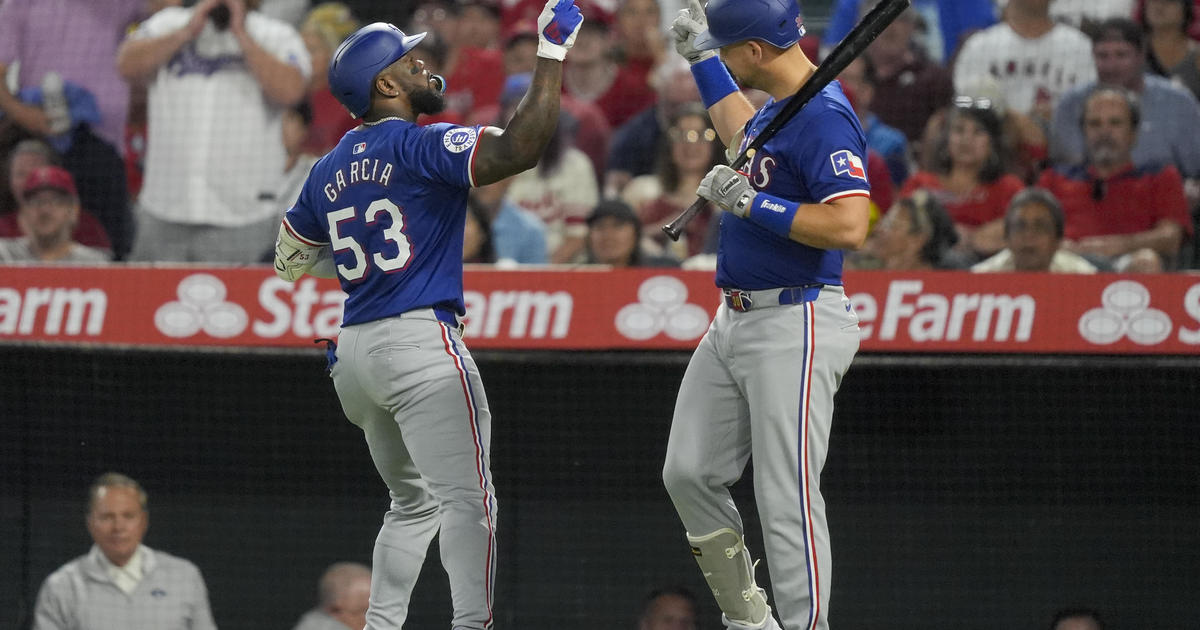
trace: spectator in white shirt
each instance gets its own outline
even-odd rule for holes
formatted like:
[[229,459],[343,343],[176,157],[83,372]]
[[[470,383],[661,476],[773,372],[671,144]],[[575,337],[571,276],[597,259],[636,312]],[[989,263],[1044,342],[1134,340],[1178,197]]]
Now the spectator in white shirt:
[[307,49],[294,27],[255,11],[260,0],[203,0],[191,8],[166,7],[141,24],[118,50],[117,68],[127,80],[149,83],[146,175],[141,193],[137,234],[131,259],[145,261],[224,262],[256,262],[264,246],[275,237],[280,202],[275,191],[287,157],[281,135],[282,113],[305,97],[310,65]]
[[1091,41],[1075,27],[1053,21],[1050,14],[1050,0],[1010,0],[1004,14],[1004,21],[974,34],[965,41],[954,65],[954,82],[957,93],[968,94],[981,76],[992,76],[1005,96],[1009,108],[1042,121],[1048,121],[1059,97],[1072,87],[1095,81],[1096,70],[1091,53]]

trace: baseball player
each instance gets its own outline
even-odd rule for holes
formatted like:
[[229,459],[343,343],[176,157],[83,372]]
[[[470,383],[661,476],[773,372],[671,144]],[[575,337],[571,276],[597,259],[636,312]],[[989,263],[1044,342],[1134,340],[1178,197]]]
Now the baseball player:
[[[842,288],[842,250],[860,247],[867,235],[869,214],[864,132],[836,82],[823,89],[753,156],[744,173],[718,164],[703,179],[697,193],[722,208],[716,278],[725,298],[689,363],[678,394],[663,473],[665,485],[685,527],[692,550],[730,629],[781,628],[754,577],[754,561],[743,541],[743,524],[727,488],[739,479],[750,457],[754,458],[754,485],[779,621],[789,630],[826,629],[831,563],[828,528],[818,479],[827,453],[835,393],[859,346],[858,320]],[[704,10],[693,0],[671,24],[677,50],[688,60],[717,131],[734,157],[747,146],[816,70],[796,44],[804,32],[796,0],[711,0]],[[734,77],[744,86],[763,90],[772,98],[757,112],[737,88]]]
[[391,24],[375,23],[356,31],[335,52],[328,71],[332,94],[364,124],[346,133],[336,147],[314,165],[297,202],[285,215],[275,248],[275,267],[279,276],[293,281],[305,274],[338,278],[347,296],[340,339],[331,353],[331,376],[346,416],[363,431],[376,468],[390,490],[391,504],[375,543],[367,629],[402,628],[412,592],[433,535],[440,530],[441,560],[451,582],[454,630],[490,629],[493,625],[496,504],[489,463],[491,417],[476,364],[462,341],[463,285],[461,260],[468,189],[492,183],[535,166],[558,121],[562,62],[583,18],[572,0],[548,0],[539,18],[538,62],[529,89],[506,129],[440,124],[417,126],[416,116],[441,110],[445,82],[408,53],[426,34],[407,35]]

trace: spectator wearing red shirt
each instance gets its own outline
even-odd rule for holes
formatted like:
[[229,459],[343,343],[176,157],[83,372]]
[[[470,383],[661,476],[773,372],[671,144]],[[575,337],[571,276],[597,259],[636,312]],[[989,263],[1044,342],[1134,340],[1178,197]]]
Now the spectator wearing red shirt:
[[310,54],[313,71],[308,93],[308,103],[312,113],[312,122],[302,148],[305,152],[319,156],[331,150],[345,133],[356,126],[357,122],[330,92],[327,77],[327,69],[333,54],[345,38],[358,29],[360,24],[347,6],[338,2],[329,2],[318,5],[309,12],[300,28],[300,34]]
[[415,12],[406,32],[428,32],[426,39],[429,48],[441,50],[438,73],[446,77],[445,110],[436,117],[425,117],[420,120],[421,124],[443,121],[459,123],[469,118],[472,110],[498,103],[505,79],[503,53],[500,49],[500,6],[484,0],[470,0],[460,3],[449,0],[434,0],[422,3]]
[[900,195],[905,198],[920,188],[930,191],[950,215],[959,234],[959,251],[971,257],[987,257],[1004,247],[1003,218],[1010,199],[1025,187],[1019,178],[1004,172],[1004,152],[1001,140],[1001,124],[995,112],[984,104],[972,102],[954,106],[949,115],[946,134],[938,143],[933,155],[933,170],[917,172],[902,188]]
[[893,205],[895,198],[895,189],[889,173],[887,160],[876,150],[868,148],[867,157],[867,177],[870,187],[870,200],[872,221],[878,220]]
[[[500,8],[502,30],[508,32],[523,23],[535,23],[544,6],[544,0],[497,0]],[[576,0],[575,4],[579,7],[585,19],[585,23],[589,22],[609,24],[613,21],[615,0]]]
[[585,20],[579,30],[571,56],[564,64],[563,88],[565,92],[577,99],[595,103],[604,113],[611,127],[615,128],[655,103],[656,96],[647,79],[647,75],[643,68],[633,65],[625,64],[619,59],[609,27],[602,23]]
[[660,6],[658,0],[620,0],[613,24],[615,52],[621,65],[622,84],[628,86],[622,97],[629,100],[628,107],[631,111],[618,121],[609,121],[616,125],[622,123],[633,115],[651,105],[656,97],[649,78],[654,69],[662,60],[666,43],[664,26],[661,21]]
[[1131,92],[1118,88],[1099,88],[1086,99],[1082,124],[1087,150],[1086,162],[1080,166],[1048,170],[1042,174],[1038,185],[1051,191],[1062,203],[1066,219],[1067,248],[1079,253],[1111,260],[1116,270],[1130,270],[1129,261],[1151,251],[1161,263],[1161,269],[1175,266],[1182,243],[1193,231],[1180,174],[1174,166],[1134,168],[1132,156],[1140,114],[1136,98]]
[[[596,104],[579,100],[564,92],[561,99],[561,108],[577,123],[572,141],[574,146],[587,155],[592,162],[599,183],[604,172],[612,129],[603,112]],[[503,63],[505,77],[533,73],[536,62],[537,36],[536,23],[523,23],[515,26],[506,36],[503,47]],[[474,109],[464,122],[470,124],[494,124],[498,118],[500,106],[496,104]],[[505,100],[503,92],[500,99]]]

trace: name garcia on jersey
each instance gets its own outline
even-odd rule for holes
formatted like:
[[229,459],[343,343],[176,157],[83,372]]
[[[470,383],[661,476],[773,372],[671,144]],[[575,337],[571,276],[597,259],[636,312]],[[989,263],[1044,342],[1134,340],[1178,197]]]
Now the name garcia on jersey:
[[361,160],[351,162],[345,167],[337,169],[334,174],[333,180],[324,185],[323,190],[326,197],[330,202],[336,202],[340,193],[348,187],[363,183],[378,183],[386,187],[390,185],[390,178],[395,166],[389,162],[382,162],[377,158],[365,158]]

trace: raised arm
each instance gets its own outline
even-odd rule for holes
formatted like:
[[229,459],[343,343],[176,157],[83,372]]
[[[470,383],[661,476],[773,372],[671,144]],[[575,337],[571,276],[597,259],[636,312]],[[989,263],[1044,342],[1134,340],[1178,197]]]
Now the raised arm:
[[689,0],[688,6],[680,10],[672,23],[670,30],[677,52],[688,61],[715,129],[726,147],[736,147],[745,124],[754,115],[755,107],[737,87],[729,73],[714,51],[697,49],[695,43],[696,37],[707,29],[707,19],[699,0]]
[[572,0],[548,0],[538,20],[539,33],[538,58],[529,89],[504,130],[489,128],[477,146],[473,174],[477,185],[490,184],[529,169],[536,165],[558,122],[562,75],[562,60],[573,43],[583,18]]
[[158,36],[141,38],[128,38],[122,43],[117,52],[116,66],[119,73],[123,78],[132,83],[145,83],[184,46],[198,37],[208,19],[209,12],[223,0],[204,0],[197,4],[187,24],[173,32]]
[[242,50],[247,67],[259,83],[267,100],[281,107],[290,107],[302,101],[307,91],[307,81],[299,68],[280,59],[258,44],[248,33],[245,28],[246,7],[243,0],[225,0],[231,11],[230,29]]

